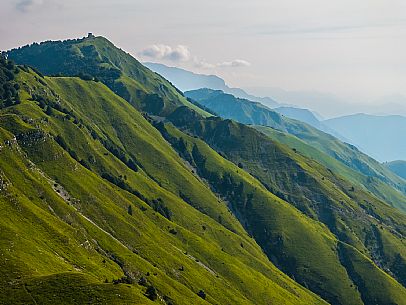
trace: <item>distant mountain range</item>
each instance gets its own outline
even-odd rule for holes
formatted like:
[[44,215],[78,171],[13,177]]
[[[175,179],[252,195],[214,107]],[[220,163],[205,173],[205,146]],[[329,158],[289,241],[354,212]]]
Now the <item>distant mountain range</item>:
[[316,114],[307,109],[299,108],[286,104],[280,103],[274,99],[269,97],[259,97],[248,93],[242,89],[229,87],[223,79],[215,75],[209,75],[199,74],[176,67],[170,67],[163,64],[147,62],[144,65],[167,79],[183,92],[205,88],[216,90],[220,90],[226,93],[231,94],[236,97],[260,103],[287,117],[294,119],[299,120],[323,131],[328,132],[338,137],[343,140],[346,140],[336,132],[330,129],[322,123]]
[[347,138],[350,143],[355,145],[360,149],[374,158],[380,161],[402,160],[406,158],[406,143],[405,139],[406,131],[406,117],[397,115],[387,116],[379,116],[363,114],[355,114],[353,115],[340,117],[323,121],[324,124],[335,130],[340,134]]
[[397,161],[388,162],[384,164],[385,166],[404,179],[406,179],[406,161],[401,160],[397,160]]
[[[350,115],[327,120],[323,120],[321,116],[307,109],[297,107],[280,103],[273,98],[265,97],[259,97],[250,94],[239,88],[230,88],[222,78],[214,75],[209,75],[197,74],[186,70],[157,63],[144,63],[147,67],[166,78],[182,91],[191,91],[203,88],[215,90],[220,90],[243,100],[239,101],[245,104],[245,111],[251,104],[241,101],[245,100],[262,104],[262,106],[256,105],[256,107],[266,111],[271,109],[286,117],[304,122],[320,130],[330,134],[344,141],[356,146],[365,153],[382,162],[402,159],[406,159],[406,142],[399,140],[406,131],[406,118],[401,116],[378,116],[363,114]],[[316,95],[320,101],[323,97],[331,100],[331,96],[323,95]],[[294,101],[297,101],[298,95]],[[260,120],[255,123],[259,124]]]
[[238,88],[232,88],[227,85],[223,79],[215,75],[209,75],[199,74],[176,67],[171,67],[158,63],[145,62],[144,65],[153,71],[159,74],[173,83],[173,85],[182,91],[188,91],[203,88],[208,88],[216,90],[221,90],[227,93],[233,94],[234,96],[260,102],[270,107],[277,107],[282,105],[270,97],[259,97],[249,94],[242,89]]
[[184,92],[186,96],[198,102],[203,106],[223,117],[233,119],[246,124],[269,126],[286,132],[291,124],[289,119],[293,119],[307,124],[320,130],[331,134],[343,140],[345,140],[333,130],[326,126],[315,117],[313,113],[305,109],[290,107],[280,107],[272,109],[259,102],[237,97],[229,93],[226,93],[221,90],[216,90],[205,88],[194,90]]
[[[313,113],[316,110],[329,118],[348,115],[356,113],[367,113],[375,115],[386,115],[397,114],[406,116],[406,96],[399,94],[395,94],[384,96],[378,98],[366,97],[350,98],[337,95],[327,92],[322,92],[314,90],[286,90],[276,87],[265,87],[253,86],[251,87],[244,87],[244,90],[250,94],[258,96],[269,96],[281,103],[293,105],[299,105],[304,108],[312,109]],[[317,118],[323,120],[322,116]]]
[[[290,146],[293,144],[292,148],[296,149],[303,145],[297,141],[293,141],[292,138],[287,138],[286,134],[291,135],[308,145],[301,152],[309,155],[307,156],[316,159],[320,162],[323,162],[322,158],[313,154],[308,154],[312,147],[316,148],[326,154],[349,167],[370,177],[375,177],[380,180],[387,183],[391,181],[392,186],[401,185],[406,183],[390,171],[375,160],[364,154],[353,145],[345,143],[328,133],[323,132],[303,122],[286,117],[275,111],[266,107],[260,103],[244,99],[238,98],[230,94],[225,93],[220,90],[213,90],[205,88],[186,92],[185,93],[189,100],[194,102],[226,119],[232,119],[245,124],[253,125],[262,132],[273,137],[277,137],[279,141]],[[372,188],[368,181],[364,186],[374,192],[381,188],[375,186]],[[286,136],[280,138],[279,134],[275,134],[274,130],[282,131]],[[354,176],[354,173],[346,175],[349,180]],[[343,173],[347,170],[340,168],[339,172]],[[399,198],[394,201],[403,202],[403,199]],[[331,161],[325,165],[331,167]],[[402,191],[406,192],[406,188]]]

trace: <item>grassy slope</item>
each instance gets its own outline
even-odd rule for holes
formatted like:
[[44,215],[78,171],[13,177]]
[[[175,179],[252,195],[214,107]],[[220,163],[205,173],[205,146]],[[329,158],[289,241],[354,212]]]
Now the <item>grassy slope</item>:
[[255,126],[255,128],[271,138],[279,142],[287,145],[301,154],[307,157],[315,160],[355,185],[361,186],[366,190],[370,191],[384,201],[396,207],[401,210],[406,211],[406,198],[402,193],[374,177],[366,176],[341,162],[321,150],[321,149],[309,144],[293,135],[288,134],[266,126]]
[[[274,267],[222,202],[190,170],[161,136],[139,113],[101,84],[66,78],[41,79],[35,75],[20,72],[19,78],[23,89],[22,104],[4,109],[0,115],[2,142],[0,164],[2,181],[6,181],[7,189],[2,192],[0,202],[8,217],[1,217],[2,232],[8,232],[1,237],[2,269],[2,289],[8,289],[1,302],[17,304],[44,303],[82,303],[86,302],[120,304],[150,304],[144,295],[146,287],[135,284],[143,276],[158,290],[159,295],[170,297],[174,304],[195,304],[206,303],[195,294],[202,288],[207,294],[206,301],[213,304],[267,304],[271,301],[280,304],[323,304],[321,300],[297,284]],[[126,176],[126,183],[150,199],[160,198],[173,214],[171,220],[166,219],[137,197],[100,178],[99,173],[106,172]],[[142,167],[136,173],[105,149],[100,140],[91,137],[92,128],[102,137],[128,149]],[[70,108],[78,123],[55,109],[52,115],[46,115],[35,102],[28,100],[30,90],[59,101],[65,107]],[[62,136],[71,151],[75,151],[77,159],[83,160],[93,156],[89,170],[82,166],[54,141],[56,135]],[[125,275],[135,283],[112,285],[111,281]],[[189,197],[190,205],[178,197],[180,189]],[[132,205],[132,216],[126,211]],[[176,229],[176,234],[169,233],[170,229]]]
[[[405,267],[406,257],[404,238],[406,217],[400,212],[360,189],[352,189],[352,185],[316,162],[306,158],[286,147],[271,140],[254,129],[229,120],[214,119],[201,119],[185,108],[181,108],[169,118],[186,132],[200,137],[214,149],[255,177],[270,191],[290,203],[309,217],[324,223],[337,239],[356,248],[384,269],[396,274],[397,279],[404,284],[406,279],[397,272]],[[323,296],[331,302],[343,302],[348,291],[338,288],[336,281],[345,282],[345,278],[338,275],[332,258],[322,263],[323,268],[318,269],[317,265],[320,261],[312,262],[311,257],[319,257],[321,253],[327,253],[316,245],[309,253],[298,247],[291,249],[290,259],[285,258],[287,249],[283,242],[279,252],[273,247],[283,240],[283,236],[268,236],[265,232],[274,232],[274,223],[270,221],[262,223],[255,217],[246,219],[251,210],[237,210],[236,214],[241,216],[241,220],[252,234],[260,227],[256,239],[272,260],[286,272],[295,276],[297,280]],[[213,179],[213,185],[228,185],[224,192],[229,188],[240,190],[230,195],[229,202],[240,201],[242,206],[246,206],[252,194],[238,195],[243,189],[235,179],[228,177],[222,179]],[[382,235],[392,236],[386,245],[382,243]],[[315,269],[321,272],[316,276],[310,275]],[[363,280],[368,281],[367,273],[362,275]],[[207,179],[215,175],[207,174]],[[324,289],[319,290],[320,285],[324,285]],[[302,233],[300,238],[306,239]],[[384,247],[388,252],[386,257]],[[301,260],[302,255],[307,258]],[[306,232],[303,228],[300,232]],[[266,228],[261,230],[262,225]],[[336,294],[331,294],[334,290]]]
[[398,177],[391,172],[377,161],[362,153],[353,146],[342,142],[332,136],[301,122],[282,116],[258,103],[236,98],[232,95],[207,89],[203,89],[187,92],[186,95],[194,99],[204,106],[219,114],[221,117],[235,120],[246,124],[261,125],[271,127],[290,134],[300,139],[315,148],[337,160],[347,166],[367,176],[381,180],[386,186],[381,184],[381,189],[377,189],[373,186],[365,186],[380,197],[384,194],[389,194],[384,199],[399,207],[406,204],[406,197],[396,194],[395,190],[389,189],[395,187],[406,195],[406,181]]
[[[360,297],[355,290],[355,286],[362,292],[361,297],[365,300],[365,294],[370,295],[364,287],[358,283],[353,287],[345,285],[349,282],[355,282],[356,277],[344,275],[351,268],[340,261],[339,253],[334,247],[337,243],[337,239],[344,239],[346,243],[356,247],[366,255],[372,257],[375,262],[379,264],[383,253],[389,267],[396,266],[400,268],[392,268],[393,272],[401,270],[405,260],[404,249],[404,242],[398,236],[404,235],[403,227],[404,221],[397,213],[380,202],[376,203],[374,199],[357,190],[355,199],[348,192],[349,184],[340,182],[340,178],[329,174],[326,169],[314,162],[308,163],[308,159],[302,159],[291,156],[292,151],[275,144],[276,149],[269,151],[260,146],[256,146],[256,153],[260,153],[271,158],[265,166],[265,170],[274,169],[274,180],[268,181],[268,175],[260,163],[261,158],[248,162],[253,156],[252,147],[249,142],[239,142],[231,143],[236,137],[242,137],[246,139],[259,140],[255,135],[242,133],[237,129],[232,128],[229,134],[226,128],[218,130],[211,134],[207,134],[205,140],[218,150],[223,151],[218,146],[218,135],[222,136],[225,144],[233,144],[234,155],[227,155],[235,164],[240,163],[248,171],[256,175],[262,184],[272,184],[274,191],[280,191],[279,195],[308,216],[304,216],[285,202],[268,193],[255,194],[255,189],[244,195],[244,202],[252,204],[251,196],[257,196],[255,217],[249,218],[249,210],[233,211],[239,218],[245,227],[249,228],[251,235],[254,231],[257,240],[266,251],[269,257],[276,262],[288,273],[304,284],[323,295],[326,299],[345,304],[351,299],[360,302]],[[169,194],[165,197],[166,191],[159,194],[174,213],[174,222],[183,221],[182,226],[187,226],[186,223],[197,230],[202,228],[198,221],[188,222],[189,217],[182,217],[176,218],[177,211],[185,212],[182,207],[172,203],[177,200],[176,184],[178,179],[171,177],[159,177],[159,173],[165,170],[164,166],[173,162],[160,163],[159,169],[150,165],[146,170],[145,166],[135,174],[126,172],[123,165],[119,162],[113,166],[111,161],[101,166],[97,155],[102,160],[107,152],[101,147],[91,153],[96,159],[96,163],[89,164],[92,171],[100,173],[108,169],[116,168],[114,174],[119,175],[125,175],[132,186],[144,192],[145,185],[151,185],[149,194],[145,189],[145,196],[154,194],[154,190],[159,190],[160,183]],[[138,146],[129,139],[120,139],[118,135],[128,128],[128,124],[115,123],[113,130],[108,130],[109,125],[114,122],[108,121],[107,127],[100,131],[94,126],[88,126],[97,117],[93,117],[79,124],[81,130],[85,129],[87,133],[92,129],[98,133],[98,138],[111,137],[117,146],[123,145],[123,150],[128,145],[132,145],[127,154],[133,154],[132,150]],[[378,300],[380,304],[390,301],[401,303],[404,296],[404,288],[399,287],[387,274],[379,279],[382,285],[390,285],[394,290],[380,291]],[[88,158],[87,152],[89,147],[81,148],[82,144],[75,145],[76,141],[72,141],[77,130],[73,128],[65,128],[72,124],[63,119],[66,125],[53,126],[49,131],[58,130],[65,133],[69,130],[68,135],[64,137],[70,146],[74,147],[80,159]],[[325,240],[316,234],[318,230],[312,229],[308,235],[303,236],[303,232],[306,232],[306,226],[312,227],[313,220],[316,227],[321,225],[316,220],[324,221],[334,233],[333,236],[326,228],[324,232],[330,237]],[[234,188],[238,189],[239,185],[234,184],[236,178],[241,182],[241,176],[230,180],[229,175],[225,175],[221,182],[230,187],[231,194],[226,193],[221,195],[231,196],[238,203],[242,198],[235,197],[239,192],[234,193]],[[238,232],[238,222],[226,222],[221,214],[209,214],[211,220],[218,224],[225,222],[225,226],[232,231]],[[144,100],[142,93],[138,97],[134,87],[135,100],[132,99],[118,91],[137,107],[156,114],[156,109],[148,109],[148,105],[143,105]],[[340,214],[344,211],[347,216],[351,215],[351,209],[355,209],[355,220],[347,224],[345,217],[341,218]],[[334,202],[329,201],[325,203],[315,200],[319,190],[326,199],[331,195]],[[302,191],[301,177],[294,177],[295,173],[310,179]],[[215,161],[212,166],[213,170],[212,177],[218,177],[217,170],[221,166]],[[101,216],[100,223],[105,225],[116,222],[110,218],[108,222],[102,218],[112,213],[106,213]],[[269,203],[276,201],[282,204],[283,208],[270,209]],[[249,289],[257,297],[257,293],[246,287],[246,281],[239,286],[247,294]],[[188,199],[184,199],[199,209],[201,202]],[[141,73],[135,78],[139,80],[137,85],[142,84],[145,74]],[[64,171],[59,172],[55,167],[48,170],[52,172],[58,172],[58,177],[63,177]],[[298,223],[300,230],[285,224],[290,222]],[[90,141],[96,147],[100,141],[94,141],[88,136],[88,141],[83,141],[83,144]],[[309,249],[309,243],[316,239],[315,249]],[[27,108],[26,115],[31,116],[35,115],[31,108]],[[207,128],[206,122],[195,121],[200,124],[199,128]],[[86,207],[89,212],[98,215],[99,211]],[[344,203],[337,206],[340,196],[344,196]],[[221,240],[228,243],[231,235],[228,235]],[[69,101],[70,92],[63,93],[62,89],[61,95],[65,95]],[[213,256],[217,257],[228,250],[224,247],[221,247],[225,250]],[[293,167],[284,168],[283,161],[288,161],[288,165]],[[325,182],[319,183],[323,176],[329,177]],[[401,272],[393,275],[399,279],[403,276]],[[247,245],[243,242],[244,247],[240,246],[240,251],[245,251]],[[235,283],[242,281],[237,277],[233,277]],[[166,115],[171,111],[163,111],[158,114]],[[275,219],[270,211],[281,217]],[[257,217],[264,217],[262,222],[257,221]],[[362,273],[362,278],[368,278],[367,273]],[[213,203],[213,212],[219,206]],[[108,111],[108,115],[104,115],[104,121],[112,112]],[[145,145],[144,141],[139,141],[137,145]],[[302,216],[304,220],[298,221],[297,216]],[[180,105],[175,100],[174,109]],[[322,260],[314,259],[322,254]],[[365,204],[364,199],[373,201]],[[158,250],[147,252],[152,255]],[[282,161],[279,167],[272,167]],[[357,221],[361,222],[362,226],[357,226]],[[301,243],[302,247],[296,247],[297,243]],[[59,86],[66,87],[69,82]],[[156,171],[157,178],[151,174]],[[71,187],[76,190],[77,183]],[[328,209],[320,209],[325,205]],[[238,244],[231,241],[230,245]],[[58,81],[51,86],[57,86]],[[279,174],[275,169],[281,169]],[[315,186],[309,187],[315,181]],[[208,192],[207,188],[201,192]],[[126,204],[122,204],[124,211]],[[233,219],[230,213],[229,220]],[[204,207],[203,212],[208,213]],[[238,298],[239,294],[232,296]],[[160,92],[160,97],[165,96]],[[185,180],[190,179],[185,175]],[[229,269],[224,273],[229,274]],[[110,88],[116,88],[110,84]],[[144,147],[138,147],[142,151]],[[233,252],[233,256],[239,252]],[[270,142],[265,139],[266,144]],[[172,166],[171,168],[177,168],[177,166]],[[358,233],[364,230],[363,234]],[[173,201],[169,199],[173,196]],[[341,205],[345,207],[343,211]],[[253,263],[250,258],[249,263]],[[212,187],[219,184],[215,183]],[[332,212],[328,211],[331,207]],[[150,198],[158,197],[156,195]],[[91,103],[92,105],[97,99]],[[163,105],[171,105],[166,103]],[[316,169],[312,169],[314,165]],[[377,224],[381,223],[381,227]],[[155,185],[150,178],[155,182]]]
[[12,50],[8,54],[9,58],[20,64],[26,64],[36,68],[46,75],[62,74],[68,76],[75,76],[82,72],[98,78],[116,93],[124,98],[139,109],[156,114],[164,115],[168,114],[181,104],[192,108],[204,116],[209,116],[209,114],[187,101],[183,94],[175,88],[165,79],[145,67],[129,54],[116,47],[109,41],[103,37],[90,37],[86,38],[63,41],[49,41]]

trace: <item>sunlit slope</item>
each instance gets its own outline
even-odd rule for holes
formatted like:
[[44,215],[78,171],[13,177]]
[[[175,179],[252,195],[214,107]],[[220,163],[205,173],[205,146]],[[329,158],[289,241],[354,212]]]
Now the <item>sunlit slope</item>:
[[34,73],[19,72],[21,104],[0,110],[1,149],[0,154],[2,216],[0,220],[1,232],[1,273],[1,304],[71,304],[75,303],[116,304],[152,304],[152,300],[166,304],[267,304],[271,301],[278,304],[325,304],[322,300],[290,279],[275,267],[228,209],[226,204],[215,195],[188,166],[152,126],[132,107],[100,83],[67,78],[42,78]]
[[171,112],[180,105],[186,105],[194,109],[203,115],[209,114],[187,101],[183,94],[162,77],[145,67],[129,54],[118,48],[105,38],[92,36],[86,38],[61,41],[49,41],[38,44],[37,43],[10,51],[7,56],[18,64],[26,64],[34,67],[46,75],[81,76],[86,79],[96,78],[105,84],[116,93],[141,110],[160,115],[165,115]]
[[[380,180],[384,183],[391,187],[395,188],[406,195],[406,181],[395,175],[381,164],[372,158],[361,152],[355,147],[341,141],[335,137],[319,130],[305,123],[283,116],[259,103],[237,98],[224,92],[207,89],[201,89],[187,92],[186,95],[210,110],[213,111],[223,118],[232,119],[245,124],[260,125],[270,127],[297,137],[309,145],[317,149],[335,159],[348,167],[374,179]],[[405,198],[402,199],[402,203],[398,203],[395,195],[391,195],[395,197],[392,204],[398,206],[405,203]],[[375,192],[374,186],[366,186],[373,192]],[[384,199],[390,199],[389,195]]]
[[[405,244],[406,216],[363,190],[355,187],[350,183],[315,161],[307,158],[287,147],[271,140],[266,136],[252,128],[232,121],[216,118],[204,119],[183,106],[168,118],[180,129],[202,139],[220,154],[238,166],[240,172],[246,171],[256,178],[269,193],[289,203],[309,218],[323,223],[330,234],[340,243],[346,243],[364,255],[359,259],[374,262],[378,273],[386,273],[382,280],[388,280],[389,285],[396,282],[389,275],[394,276],[398,281],[391,291],[406,291],[399,283],[405,284],[404,268],[406,260]],[[343,263],[340,253],[334,245],[326,246],[321,243],[317,243],[315,238],[307,236],[308,230],[293,224],[291,220],[282,221],[285,230],[299,234],[298,242],[291,236],[286,236],[275,228],[270,216],[262,221],[257,217],[276,214],[263,207],[252,218],[252,206],[259,201],[251,191],[247,191],[240,181],[232,176],[216,174],[214,169],[210,171],[203,170],[204,177],[213,183],[213,189],[218,185],[223,187],[221,194],[230,202],[236,215],[254,237],[274,263],[298,281],[332,303],[345,304],[355,284],[340,286],[337,282],[344,283],[347,277],[339,275],[340,266],[344,266],[348,275],[349,270]],[[371,292],[356,284],[364,302],[364,294],[370,296]],[[368,273],[358,275],[364,281],[370,281]],[[388,295],[380,295],[381,302],[393,293],[388,291]],[[308,248],[297,245],[304,240]],[[358,279],[349,274],[349,278],[354,282]],[[207,162],[206,157],[201,157],[204,166]],[[177,147],[185,147],[178,143]],[[369,282],[368,287],[375,284]]]

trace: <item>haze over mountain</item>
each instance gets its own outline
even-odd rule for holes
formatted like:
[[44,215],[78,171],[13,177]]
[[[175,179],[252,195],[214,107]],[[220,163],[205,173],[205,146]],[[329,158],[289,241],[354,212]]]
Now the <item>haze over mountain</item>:
[[342,96],[327,92],[322,92],[315,90],[310,91],[302,90],[286,90],[270,86],[268,87],[242,87],[251,94],[262,96],[271,96],[278,101],[282,103],[294,105],[299,105],[300,107],[312,109],[315,114],[321,113],[320,121],[324,118],[331,118],[359,113],[365,113],[373,115],[392,115],[396,114],[406,116],[406,97],[400,94],[394,95],[388,95],[377,98],[373,96],[368,98],[362,97],[346,96]]
[[[212,75],[197,74],[186,70],[175,67],[169,67],[165,65],[157,63],[150,63],[144,63],[147,67],[161,75],[173,83],[177,87],[184,92],[187,91],[205,88],[216,90],[220,90],[224,92],[240,98],[258,102],[288,117],[302,121],[322,130],[328,130],[310,110],[282,104],[269,97],[258,97],[247,93],[243,90],[239,88],[231,88],[227,86],[225,81],[218,76]],[[336,135],[338,135],[335,131],[329,130]]]
[[328,120],[322,122],[349,140],[352,144],[357,146],[363,151],[381,162],[386,161],[401,160],[406,158],[406,143],[405,139],[406,131],[406,117],[397,115],[387,116],[376,116],[364,114],[353,115],[335,118]]
[[399,176],[406,180],[406,161],[401,160],[398,160],[394,161],[385,163],[386,168],[387,167]]
[[167,66],[163,64],[157,63],[145,62],[144,65],[153,71],[158,73],[170,81],[183,92],[197,89],[206,88],[217,90],[221,90],[227,93],[229,93],[241,98],[249,99],[255,101],[260,102],[269,107],[276,107],[281,106],[278,102],[268,97],[257,97],[249,94],[239,88],[230,88],[223,79],[215,75],[207,75],[194,73],[180,68]]
[[406,304],[405,274],[406,258],[405,232],[406,182],[355,149],[303,123],[286,118],[260,104],[255,105],[269,112],[269,120],[307,140],[302,152],[280,141],[274,134],[212,115],[184,96],[166,80],[141,65],[138,61],[103,38],[90,35],[86,38],[36,44],[13,50],[6,54],[20,65],[1,59],[2,102],[0,112],[1,157],[0,162],[2,215],[0,219],[1,233],[1,289],[0,302],[6,304],[80,304],[92,302],[98,304],[153,304],[159,302],[166,304],[267,304],[271,301],[278,304]]
[[[206,75],[198,74],[182,69],[174,67],[169,67],[162,64],[152,63],[145,63],[149,68],[163,76],[169,80],[182,91],[186,91],[204,88],[223,91],[237,97],[244,99],[258,102],[271,108],[275,111],[287,117],[304,122],[320,130],[331,134],[343,140],[356,146],[369,155],[382,162],[406,158],[406,144],[400,139],[405,131],[405,117],[395,116],[375,116],[363,114],[341,117],[328,120],[324,120],[320,117],[307,109],[300,108],[292,106],[282,106],[277,102],[269,98],[261,98],[248,94],[241,89],[228,87],[224,80],[214,75]],[[333,103],[343,105],[343,102],[331,96],[324,94],[308,93],[291,93],[285,92],[281,97],[291,94],[291,101],[299,102],[301,99],[305,100],[316,99],[317,103],[324,99],[328,103]],[[216,112],[215,107],[208,107]],[[356,109],[351,106],[348,106],[349,109]],[[258,120],[255,124],[261,124]]]

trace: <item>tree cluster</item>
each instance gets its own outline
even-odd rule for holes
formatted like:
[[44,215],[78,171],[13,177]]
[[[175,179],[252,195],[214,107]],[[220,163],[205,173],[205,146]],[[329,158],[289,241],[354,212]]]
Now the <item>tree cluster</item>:
[[13,62],[6,59],[3,53],[0,53],[0,109],[6,107],[12,106],[20,103],[20,100],[18,92],[20,88],[19,84],[15,81],[15,77],[19,72],[19,68],[15,66]]

